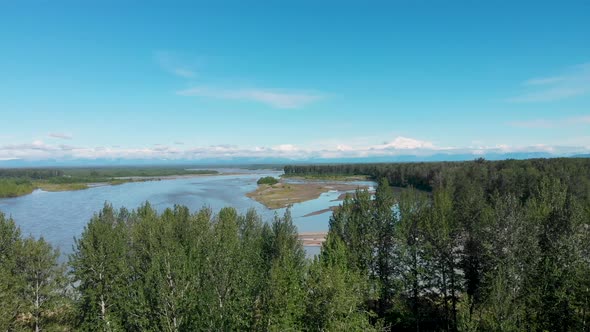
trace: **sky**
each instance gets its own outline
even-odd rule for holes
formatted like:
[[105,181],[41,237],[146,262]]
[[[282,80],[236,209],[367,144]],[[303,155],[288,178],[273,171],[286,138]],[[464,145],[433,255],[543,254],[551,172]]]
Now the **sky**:
[[57,160],[111,158],[169,160],[198,160],[203,158],[276,157],[295,159],[411,155],[543,152],[558,156],[590,152],[590,1],[304,1],[46,1],[0,1],[0,160]]

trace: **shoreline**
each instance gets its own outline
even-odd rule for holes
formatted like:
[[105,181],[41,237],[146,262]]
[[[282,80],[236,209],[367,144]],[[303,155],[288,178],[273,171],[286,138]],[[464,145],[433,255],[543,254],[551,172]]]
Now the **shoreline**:
[[309,213],[302,216],[304,218],[312,216],[319,215],[330,212],[334,212],[335,210],[339,208],[339,206],[330,206],[330,207],[320,210]]
[[157,176],[141,176],[119,177],[113,177],[111,181],[103,182],[91,182],[69,183],[64,183],[58,184],[43,182],[33,182],[33,187],[31,191],[18,195],[4,197],[0,197],[0,199],[18,198],[29,195],[38,190],[45,192],[56,192],[77,191],[107,186],[115,186],[128,183],[141,182],[161,181],[182,179],[212,176],[224,176],[239,175],[243,173],[213,173],[209,174],[186,174]]
[[302,232],[298,233],[298,237],[300,241],[302,241],[303,245],[309,247],[321,247],[326,240],[327,232],[328,231],[325,231],[321,232]]

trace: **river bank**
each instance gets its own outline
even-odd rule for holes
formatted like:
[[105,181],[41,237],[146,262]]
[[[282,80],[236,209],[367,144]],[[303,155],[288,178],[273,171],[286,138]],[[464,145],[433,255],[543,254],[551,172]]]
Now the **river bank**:
[[[58,175],[40,179],[29,175],[25,172],[43,172],[36,170],[21,170],[24,175],[17,173],[11,177],[0,178],[0,198],[10,198],[28,195],[37,190],[52,192],[75,191],[104,186],[120,185],[125,183],[136,182],[171,180],[207,176],[223,176],[232,175],[235,173],[223,173],[213,170],[157,169],[128,168],[128,169],[84,170],[78,169],[56,170],[56,172],[62,172]],[[19,172],[19,170],[9,170],[3,172]]]

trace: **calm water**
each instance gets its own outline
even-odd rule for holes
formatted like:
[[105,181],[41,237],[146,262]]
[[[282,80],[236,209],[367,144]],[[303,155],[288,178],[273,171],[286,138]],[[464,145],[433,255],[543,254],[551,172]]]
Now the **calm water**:
[[[217,176],[208,176],[157,181],[130,183],[114,186],[101,186],[80,191],[58,192],[46,192],[38,190],[29,195],[15,198],[0,199],[0,210],[13,218],[25,235],[31,234],[36,237],[41,236],[58,247],[65,256],[72,251],[73,238],[80,235],[84,227],[94,213],[100,210],[106,201],[117,207],[135,208],[147,200],[157,209],[161,211],[176,204],[187,205],[193,212],[205,206],[211,207],[215,212],[226,206],[232,206],[240,212],[244,212],[253,207],[262,215],[265,221],[271,220],[275,213],[283,214],[285,209],[269,210],[259,203],[245,196],[249,192],[257,189],[256,181],[263,176],[279,176],[282,172],[274,171],[222,169],[221,172],[232,173],[240,172],[240,174]],[[296,204],[291,209],[292,216],[300,232],[317,231],[327,231],[330,212],[304,218],[304,215],[340,204],[335,201],[341,192],[328,192],[321,195],[318,199]],[[309,254],[319,252],[318,248],[308,249]],[[373,184],[370,182],[353,182],[360,185]]]

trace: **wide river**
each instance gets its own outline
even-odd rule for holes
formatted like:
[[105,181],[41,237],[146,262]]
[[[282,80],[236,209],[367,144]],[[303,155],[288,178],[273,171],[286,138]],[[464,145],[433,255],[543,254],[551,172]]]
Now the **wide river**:
[[[218,169],[224,175],[191,177],[156,181],[127,183],[114,186],[101,186],[79,191],[49,192],[38,190],[29,195],[13,198],[0,199],[0,211],[12,217],[25,235],[41,236],[61,250],[63,257],[72,252],[74,237],[78,237],[91,217],[102,208],[105,202],[109,202],[115,207],[125,207],[132,210],[148,200],[159,212],[176,204],[187,205],[193,212],[207,205],[215,212],[224,207],[231,206],[243,213],[250,208],[255,208],[265,221],[271,221],[276,212],[281,216],[286,209],[269,210],[261,204],[247,197],[246,193],[253,191],[257,186],[256,181],[263,176],[280,176],[283,172],[267,170]],[[327,231],[331,212],[305,217],[305,215],[339,204],[336,200],[341,192],[326,192],[316,199],[295,204],[290,208],[293,219],[300,232]],[[316,254],[319,248],[307,247],[308,254]],[[361,185],[374,185],[370,182],[352,182]]]

